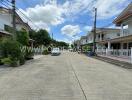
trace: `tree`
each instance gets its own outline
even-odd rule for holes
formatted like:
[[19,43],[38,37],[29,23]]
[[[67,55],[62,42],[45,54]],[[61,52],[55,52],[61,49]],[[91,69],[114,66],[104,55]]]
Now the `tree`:
[[33,30],[32,30],[30,31],[29,32],[29,36],[31,39],[35,39],[35,34],[36,36],[37,32]]
[[74,48],[74,46],[75,45],[71,44],[71,48]]
[[35,40],[35,42],[37,46],[42,45],[48,46],[51,42],[51,38],[49,34],[46,30],[40,29],[42,30],[37,31],[39,32],[32,31],[28,32],[30,33],[30,37]]
[[65,42],[61,41],[58,41],[54,40],[51,42],[55,43],[53,45],[57,47],[64,47],[66,50],[69,46],[69,44]]
[[28,32],[24,29],[20,30],[22,31],[17,31],[17,40],[20,44],[24,45],[28,45],[29,43],[29,36]]

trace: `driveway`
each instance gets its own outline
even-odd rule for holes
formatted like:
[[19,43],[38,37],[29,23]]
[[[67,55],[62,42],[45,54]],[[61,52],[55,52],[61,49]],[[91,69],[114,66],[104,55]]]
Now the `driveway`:
[[58,56],[44,56],[38,59],[36,59],[28,63],[23,66],[15,68],[0,68],[0,100],[132,100],[132,71],[118,67],[98,60],[74,53],[69,52],[65,52]]

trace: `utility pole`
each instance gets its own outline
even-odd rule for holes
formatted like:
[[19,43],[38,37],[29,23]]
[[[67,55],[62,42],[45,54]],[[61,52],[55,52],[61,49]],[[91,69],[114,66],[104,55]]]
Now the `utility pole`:
[[53,32],[52,34],[52,41],[53,39]]
[[12,0],[12,18],[13,30],[13,39],[16,40],[16,12],[15,9],[16,11],[15,0]]
[[93,53],[96,54],[95,49],[96,51],[96,26],[97,14],[97,8],[94,8],[95,13],[94,24],[93,34],[94,32],[93,37]]

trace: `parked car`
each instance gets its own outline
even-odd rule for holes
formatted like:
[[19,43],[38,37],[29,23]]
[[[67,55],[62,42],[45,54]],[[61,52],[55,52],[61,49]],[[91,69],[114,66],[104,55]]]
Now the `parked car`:
[[53,48],[51,52],[51,55],[60,55],[61,53],[59,48]]

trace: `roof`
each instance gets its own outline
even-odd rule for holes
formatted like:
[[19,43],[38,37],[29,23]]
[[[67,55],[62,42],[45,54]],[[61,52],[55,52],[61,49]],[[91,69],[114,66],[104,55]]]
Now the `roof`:
[[114,23],[118,26],[120,26],[123,20],[125,20],[131,17],[132,17],[132,1],[119,15],[113,22]]
[[87,36],[81,36],[81,39],[87,39]]

